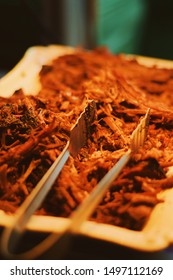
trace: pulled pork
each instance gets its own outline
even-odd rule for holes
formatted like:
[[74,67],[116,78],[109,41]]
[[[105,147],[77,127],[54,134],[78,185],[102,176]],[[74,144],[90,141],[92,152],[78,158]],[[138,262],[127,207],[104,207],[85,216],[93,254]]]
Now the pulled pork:
[[98,222],[111,224],[136,230],[142,230],[154,206],[160,202],[158,195],[162,190],[173,187],[173,177],[167,178],[166,173],[169,167],[173,166],[172,150],[173,146],[173,99],[172,95],[173,87],[173,69],[160,69],[153,67],[148,68],[139,64],[134,60],[128,60],[122,55],[113,55],[105,49],[100,48],[92,51],[77,50],[72,54],[65,55],[57,58],[49,65],[44,65],[40,73],[41,89],[37,96],[25,96],[22,90],[17,91],[9,98],[0,97],[0,208],[7,212],[15,212],[43,175],[63,149],[69,138],[70,130],[89,99],[95,100],[97,108],[97,120],[92,124],[90,137],[86,146],[82,148],[77,158],[70,157],[60,174],[37,214],[41,214],[68,217],[71,213],[93,189],[101,179],[129,148],[131,134],[138,124],[141,117],[145,115],[147,108],[151,107],[151,117],[148,138],[143,148],[133,155],[129,163],[123,170],[92,215],[91,219]]

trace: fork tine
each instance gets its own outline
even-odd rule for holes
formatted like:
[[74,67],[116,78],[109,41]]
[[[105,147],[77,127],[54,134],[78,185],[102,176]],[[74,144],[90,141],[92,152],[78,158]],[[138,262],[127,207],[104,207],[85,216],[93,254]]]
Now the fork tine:
[[150,115],[150,108],[148,108],[147,112],[144,118],[142,118],[139,124],[135,130],[133,132],[131,138],[131,150],[135,152],[139,147],[144,145],[145,140],[147,136],[148,130],[149,121]]

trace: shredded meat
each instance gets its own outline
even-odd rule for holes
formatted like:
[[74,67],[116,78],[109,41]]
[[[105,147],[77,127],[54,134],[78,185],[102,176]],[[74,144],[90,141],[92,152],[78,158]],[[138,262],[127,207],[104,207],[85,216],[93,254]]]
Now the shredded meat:
[[72,54],[61,56],[54,60],[51,65],[44,65],[40,73],[42,88],[36,96],[31,95],[25,96],[22,90],[17,91],[9,98],[0,97],[0,208],[7,212],[15,212],[43,175],[61,152],[69,138],[70,130],[89,99],[95,100],[97,108],[97,120],[92,124],[90,137],[86,146],[82,148],[78,156],[74,158],[70,156],[67,162],[37,214],[41,214],[68,217],[71,213],[93,189],[100,180],[129,148],[130,136],[141,118],[146,112],[147,108],[151,107],[151,117],[148,137],[144,147],[134,154],[129,163],[123,170],[92,215],[91,220],[98,222],[111,224],[136,230],[142,230],[153,208],[158,203],[163,203],[158,198],[158,193],[167,188],[171,188],[173,184],[173,177],[167,178],[166,174],[168,167],[173,166],[173,99],[172,95],[173,87],[173,70],[154,67],[147,68],[136,61],[127,59],[122,55],[114,55],[105,49],[100,48],[92,51],[77,50]]

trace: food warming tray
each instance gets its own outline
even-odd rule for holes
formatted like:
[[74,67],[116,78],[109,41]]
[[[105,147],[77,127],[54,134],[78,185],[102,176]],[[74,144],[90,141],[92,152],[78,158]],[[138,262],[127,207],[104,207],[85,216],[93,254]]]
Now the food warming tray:
[[[159,197],[163,199],[165,202],[157,204],[153,210],[147,223],[142,231],[136,231],[111,225],[88,221],[83,224],[81,228],[81,234],[89,237],[111,242],[139,250],[151,252],[161,250],[169,246],[173,241],[173,214],[173,189],[169,189],[159,194]],[[0,79],[0,96],[8,97],[13,94],[14,91],[22,88],[26,94],[35,94],[39,91],[40,87],[38,74],[41,69],[42,65],[50,63],[52,59],[56,58],[58,56],[69,53],[74,52],[74,48],[62,46],[51,45],[46,47],[40,46],[35,46],[28,49],[21,60],[10,72]],[[40,232],[61,232],[69,221],[67,218],[63,218],[48,216],[41,216],[33,215],[27,226],[28,230]],[[134,57],[142,64],[147,66],[156,65],[159,67],[169,68],[173,68],[173,61],[169,61],[145,57],[127,55],[127,59],[130,57]],[[8,214],[1,210],[0,211],[0,226],[8,226],[11,222],[13,218],[13,214]]]

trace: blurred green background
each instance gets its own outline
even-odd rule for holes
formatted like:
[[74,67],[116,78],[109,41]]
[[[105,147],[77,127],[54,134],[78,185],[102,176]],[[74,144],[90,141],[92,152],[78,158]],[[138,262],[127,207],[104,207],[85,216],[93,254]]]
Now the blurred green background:
[[90,49],[99,45],[106,45],[113,53],[131,53],[168,59],[173,59],[173,37],[172,33],[173,27],[173,0],[74,0],[0,0],[0,69],[10,70],[20,59],[28,47],[35,45],[60,44],[76,46],[82,46]]
[[110,0],[105,1],[103,0],[99,0],[97,7],[97,40],[98,44],[104,45],[105,44],[109,46],[112,52],[117,52],[138,53],[140,50],[140,46],[141,40],[143,35],[147,12],[147,1],[143,0],[114,0],[116,1]]

